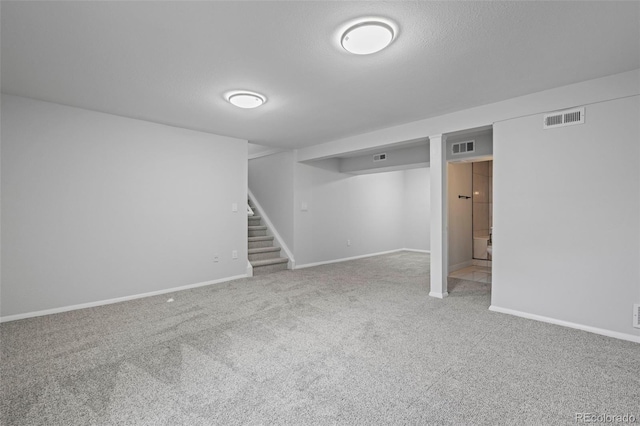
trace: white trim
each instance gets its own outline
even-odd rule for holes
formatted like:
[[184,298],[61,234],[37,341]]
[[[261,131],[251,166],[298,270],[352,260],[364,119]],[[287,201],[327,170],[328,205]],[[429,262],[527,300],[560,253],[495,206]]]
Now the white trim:
[[575,323],[538,315],[500,307],[493,305],[489,306],[490,311],[506,314],[543,322],[562,326],[576,329],[593,333],[606,336],[637,343],[640,343],[640,335],[637,336],[630,334],[613,331]]
[[395,249],[392,250],[374,253],[356,256],[325,261],[311,263],[299,265],[295,265],[295,269],[301,269],[306,268],[328,264],[337,263],[353,260],[371,257],[387,254],[403,251],[405,249]]
[[467,261],[452,265],[449,265],[448,271],[449,273],[457,271],[461,269],[463,269],[469,266],[472,266],[473,261],[472,260],[468,260],[470,261]]
[[247,278],[247,275],[237,275],[229,277],[193,284],[177,287],[139,294],[115,298],[92,302],[85,303],[38,311],[0,317],[0,322],[8,322],[28,318],[54,314],[70,311],[100,306],[116,303],[174,292],[226,282],[243,278]]
[[435,294],[446,294],[448,287],[448,273],[449,269],[448,250],[448,202],[447,191],[448,187],[447,176],[447,165],[446,156],[447,136],[443,134],[429,136],[430,144],[430,217],[430,248],[432,252],[430,258],[430,291]]
[[264,151],[260,152],[251,154],[248,155],[248,160],[250,160],[267,156],[283,152],[285,151],[281,149],[271,149]]
[[443,299],[448,296],[448,292],[441,293],[435,292],[430,292],[429,295],[431,297],[442,299]]
[[246,276],[249,277],[253,277],[253,268],[249,260],[247,262],[247,271]]
[[284,241],[268,217],[265,211],[255,197],[249,188],[247,188],[248,194],[251,200],[259,211],[260,213],[260,217],[264,220],[266,224],[280,248],[284,250],[289,260],[288,265],[288,269],[295,270],[295,260],[293,255]]
[[400,250],[412,252],[423,253],[430,254],[431,252],[430,250],[414,249],[408,248],[404,248]]

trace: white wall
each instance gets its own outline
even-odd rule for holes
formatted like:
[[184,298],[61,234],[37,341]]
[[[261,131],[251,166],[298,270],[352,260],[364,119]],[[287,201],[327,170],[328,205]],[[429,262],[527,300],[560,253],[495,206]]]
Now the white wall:
[[[247,220],[242,207],[246,198],[247,176],[247,141],[172,127],[2,94],[2,295],[1,308],[3,317],[162,290],[245,274],[247,261]],[[239,213],[231,213],[231,203],[239,203]],[[239,259],[231,260],[231,250],[238,250]],[[220,263],[212,262],[217,254]]]
[[[493,150],[492,129],[483,131],[475,132],[465,135],[455,135],[447,138],[446,143],[446,159],[449,161],[465,160],[474,158],[478,161],[477,157],[485,157],[493,155]],[[452,145],[459,142],[465,141],[469,141],[471,140],[475,141],[474,152],[469,153],[455,154],[452,153]]]
[[[323,160],[312,164],[297,163],[292,151],[249,160],[249,187],[292,252],[298,266],[405,248],[429,250],[429,172],[427,168],[358,175],[339,172],[340,159]],[[306,204],[306,211],[302,210],[302,203]]]
[[425,167],[404,171],[404,200],[403,204],[404,216],[403,222],[404,226],[404,243],[402,247],[417,250],[430,250],[430,169]]
[[[632,189],[625,195],[618,195],[618,212],[625,211],[636,212],[634,218],[626,212],[613,214],[606,220],[600,217],[583,230],[580,237],[570,244],[565,232],[559,234],[566,250],[551,252],[560,257],[553,263],[554,267],[542,267],[541,274],[555,290],[551,296],[541,288],[534,290],[531,286],[522,294],[507,290],[498,290],[499,299],[491,302],[496,306],[506,302],[511,306],[520,306],[523,312],[540,312],[536,318],[611,334],[624,329],[623,335],[637,339],[639,329],[631,329],[631,304],[640,299],[640,258],[635,250],[640,243],[640,217],[637,213],[637,204],[640,197],[639,179],[637,173],[640,156],[637,151],[638,141],[638,112],[625,126],[633,128],[624,139],[635,146],[630,151],[615,153],[622,163],[634,162],[635,171],[624,177],[618,172],[602,172],[605,163],[593,164],[593,150],[581,150],[584,141],[573,138],[571,155],[561,147],[559,158],[564,163],[563,170],[554,162],[551,171],[560,183],[566,176],[573,181],[572,173],[581,170],[576,176],[586,177],[582,164],[589,164],[591,174],[584,182],[591,182],[595,176],[608,175],[603,181],[606,188],[594,187],[608,194],[603,198],[608,201],[612,193],[623,194],[618,188]],[[548,90],[466,110],[349,137],[302,149],[298,153],[298,160],[306,161],[338,155],[347,152],[388,147],[391,141],[399,142],[494,125],[494,143],[496,126],[507,126],[509,121],[528,124],[517,131],[526,139],[532,139],[540,130],[542,120],[541,113],[582,105],[595,105],[640,94],[640,68],[623,73]],[[495,256],[493,260],[493,282],[504,286],[508,284],[506,280],[501,283],[500,270],[508,264],[499,260],[500,253],[508,252],[518,258],[519,262],[508,267],[512,271],[522,267],[525,272],[539,263],[540,247],[535,246],[535,257],[524,239],[517,241],[510,235],[512,244],[504,248],[500,235],[508,235],[507,231],[500,231],[499,214],[496,210],[498,200],[494,199],[494,226]],[[494,144],[494,195],[498,196],[500,182],[529,180],[526,206],[533,204],[545,204],[551,196],[546,192],[550,182],[537,179],[547,171],[538,169],[533,173],[510,166],[499,177],[495,173],[501,160]],[[575,194],[580,194],[583,200],[590,200],[597,213],[588,212],[586,217],[601,216],[603,206],[596,206],[603,201],[596,194],[581,187],[579,191],[564,199],[556,195],[557,202],[549,214],[562,218],[568,223],[577,217],[580,224],[585,222],[576,212],[575,206],[583,207],[580,211],[588,211],[586,201],[575,203]],[[604,273],[595,274],[584,281],[580,280],[587,275],[583,272],[572,276],[566,264],[577,270],[592,271],[597,266],[603,266],[603,261],[594,259],[621,259],[632,262],[633,274],[627,266],[613,273],[611,265],[606,265]],[[523,223],[528,232],[545,238],[545,243],[553,244],[552,236],[560,227],[547,228],[548,220],[537,219]],[[625,235],[611,234],[601,235],[621,215],[629,226]],[[593,315],[594,300],[587,304],[588,309],[581,311],[579,305],[585,297],[600,300],[600,294],[607,293],[602,300],[606,305],[602,312]],[[597,131],[600,148],[596,155],[610,154],[608,146],[615,147],[620,141],[612,142],[612,135],[601,135]],[[615,294],[622,276],[627,282],[624,293],[626,300]],[[544,151],[545,158],[555,156],[556,145],[547,143],[549,151]],[[505,217],[517,214],[523,207],[510,211],[505,203],[503,210]],[[431,252],[436,254],[443,248],[431,246]],[[583,255],[584,250],[598,253],[592,256]],[[531,292],[537,292],[538,297],[527,300]],[[604,255],[599,247],[604,247],[612,252]],[[593,113],[587,111],[587,121],[592,119]],[[521,248],[528,256],[516,254]],[[586,240],[590,243],[586,246],[578,244]],[[508,312],[517,314],[517,307]],[[560,285],[560,280],[572,283]],[[527,278],[525,287],[532,283]],[[589,232],[594,229],[598,230],[594,235]],[[574,228],[570,223],[565,229]],[[612,130],[615,136],[619,130]]]
[[473,108],[370,132],[304,148],[298,151],[298,161],[308,161],[335,156],[344,153],[383,147],[388,148],[390,143],[415,140],[440,134],[447,134],[463,130],[481,128],[498,121],[525,116],[546,111],[552,111],[569,107],[619,98],[640,93],[640,68],[631,71],[543,91]]
[[[296,185],[294,198],[295,214],[295,254],[296,266],[369,254],[402,248],[404,232],[402,223],[404,194],[403,195],[404,179],[403,171],[352,176],[338,171],[338,159],[321,161],[312,166],[301,163],[295,163]],[[302,203],[307,204],[307,211],[301,211]],[[351,240],[351,246],[347,246],[347,240]]]
[[640,335],[640,330],[632,328],[632,304],[640,302],[640,275],[638,269],[640,254],[640,135],[639,127],[640,96],[634,96],[587,105],[584,125],[543,130],[541,113],[496,123],[494,127],[494,211],[493,306],[636,337]]
[[263,209],[290,250],[294,250],[294,210],[293,206],[294,180],[294,160],[292,150],[249,160],[249,175],[248,180],[250,189]]
[[393,171],[389,169],[396,168],[397,171],[401,168],[424,167],[428,166],[429,160],[429,147],[426,145],[382,150],[375,154],[386,153],[386,160],[376,162],[373,160],[374,154],[369,154],[350,157],[340,159],[339,168],[341,172],[357,174],[360,173],[371,173],[378,169],[378,171]]

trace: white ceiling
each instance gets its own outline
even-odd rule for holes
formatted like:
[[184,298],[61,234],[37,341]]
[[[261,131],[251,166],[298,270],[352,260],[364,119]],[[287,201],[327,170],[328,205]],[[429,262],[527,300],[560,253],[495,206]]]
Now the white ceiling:
[[[640,68],[640,2],[198,2],[1,2],[1,78],[2,92],[250,140],[255,143],[284,148],[302,147],[581,81]],[[338,32],[348,21],[363,16],[380,16],[397,22],[399,35],[389,48],[370,56],[349,55],[338,44]],[[222,97],[225,91],[242,88],[266,94],[269,102],[254,111],[232,107]]]

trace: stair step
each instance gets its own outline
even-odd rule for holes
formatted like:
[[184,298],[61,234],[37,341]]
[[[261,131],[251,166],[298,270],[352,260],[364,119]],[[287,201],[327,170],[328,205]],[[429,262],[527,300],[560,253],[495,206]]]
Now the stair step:
[[279,251],[282,249],[279,247],[271,246],[269,247],[253,248],[248,250],[248,253],[251,254],[261,253]]
[[251,220],[256,220],[260,221],[262,217],[258,215],[253,214],[255,215],[251,216],[248,216],[248,219]]
[[288,258],[274,258],[270,259],[255,261],[251,262],[253,269],[253,275],[264,275],[275,272],[283,271],[287,270],[288,262]]
[[284,257],[280,257],[276,258],[270,259],[255,261],[251,263],[254,268],[257,267],[267,266],[277,264],[288,263],[289,259]]
[[267,234],[267,227],[265,226],[248,226],[248,236],[251,237],[262,236],[266,236]]
[[253,264],[254,262],[259,261],[276,258],[280,257],[280,247],[269,246],[269,247],[250,248],[248,252],[248,257],[249,261]]
[[248,236],[248,248],[251,249],[267,247],[273,246],[273,242],[274,238],[273,236]]
[[248,241],[250,242],[261,241],[271,241],[275,238],[272,236],[257,236],[253,237],[248,237]]

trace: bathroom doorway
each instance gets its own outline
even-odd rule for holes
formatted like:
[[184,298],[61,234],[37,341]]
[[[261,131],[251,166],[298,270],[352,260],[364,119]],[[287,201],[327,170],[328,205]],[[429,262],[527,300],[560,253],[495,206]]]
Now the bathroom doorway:
[[492,279],[492,254],[493,200],[493,153],[492,128],[464,131],[447,137],[446,147],[447,169],[447,218],[448,252],[448,286],[449,292],[473,290],[490,291]]
[[448,204],[449,240],[449,279],[451,290],[464,281],[490,285],[492,278],[492,234],[493,190],[492,174],[493,160],[484,158],[479,161],[469,160],[462,162],[448,162]]

